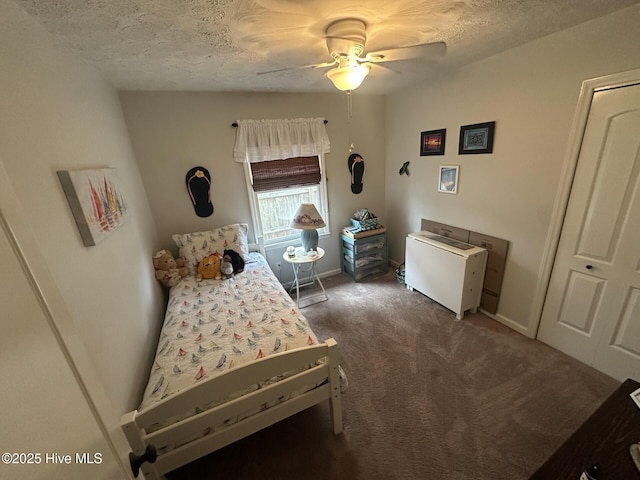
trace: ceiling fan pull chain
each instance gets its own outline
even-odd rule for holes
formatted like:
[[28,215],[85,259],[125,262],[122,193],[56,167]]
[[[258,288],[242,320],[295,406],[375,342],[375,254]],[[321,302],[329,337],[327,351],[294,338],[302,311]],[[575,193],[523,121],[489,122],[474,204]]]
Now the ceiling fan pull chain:
[[349,143],[349,153],[351,154],[354,148],[355,148],[353,143],[352,142],[351,134],[352,132],[351,126],[352,110],[352,101],[351,92],[349,89],[346,93],[347,99],[348,121]]

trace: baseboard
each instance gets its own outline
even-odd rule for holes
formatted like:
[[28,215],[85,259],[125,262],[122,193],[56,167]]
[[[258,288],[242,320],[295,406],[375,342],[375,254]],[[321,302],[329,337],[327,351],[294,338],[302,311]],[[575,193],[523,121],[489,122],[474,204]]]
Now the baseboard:
[[488,312],[480,307],[479,311],[488,317],[504,325],[529,338],[535,338],[530,333],[527,328],[505,316],[500,314],[495,314]]
[[320,278],[324,278],[336,275],[342,273],[341,269],[336,269],[321,273],[317,274]]
[[[318,276],[321,280],[322,279],[336,275],[341,273],[343,272],[339,269],[334,269],[329,271],[323,272],[322,273],[318,272]],[[290,289],[294,286],[294,281],[292,280],[285,283],[282,283],[283,287],[288,291]]]
[[404,262],[400,263],[394,260],[389,259],[389,265],[393,267],[393,268],[397,268]]

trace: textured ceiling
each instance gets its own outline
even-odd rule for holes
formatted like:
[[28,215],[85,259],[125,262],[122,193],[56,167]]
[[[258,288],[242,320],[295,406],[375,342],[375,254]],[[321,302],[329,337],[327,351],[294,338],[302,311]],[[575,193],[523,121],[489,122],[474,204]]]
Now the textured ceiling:
[[411,83],[422,81],[445,70],[457,68],[552,33],[637,3],[639,0],[305,0],[15,0],[60,42],[93,65],[117,88],[124,90],[288,91],[335,91],[330,81],[323,75],[327,69],[303,69],[260,75],[260,72],[330,61],[324,37],[327,25],[340,18],[359,18],[368,25],[365,52],[438,41],[446,41],[447,49],[444,57],[429,60],[393,62],[393,71],[375,65],[359,90],[364,93],[387,93]]

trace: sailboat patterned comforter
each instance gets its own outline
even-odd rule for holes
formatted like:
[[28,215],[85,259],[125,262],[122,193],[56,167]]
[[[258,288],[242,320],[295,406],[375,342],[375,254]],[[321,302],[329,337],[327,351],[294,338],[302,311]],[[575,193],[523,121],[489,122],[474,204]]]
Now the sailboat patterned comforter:
[[263,256],[252,252],[243,272],[225,280],[204,280],[198,283],[193,275],[186,277],[171,289],[166,314],[148,384],[139,411],[144,410],[158,401],[206,379],[220,374],[235,366],[275,353],[318,343],[317,339],[306,320],[273,273]]

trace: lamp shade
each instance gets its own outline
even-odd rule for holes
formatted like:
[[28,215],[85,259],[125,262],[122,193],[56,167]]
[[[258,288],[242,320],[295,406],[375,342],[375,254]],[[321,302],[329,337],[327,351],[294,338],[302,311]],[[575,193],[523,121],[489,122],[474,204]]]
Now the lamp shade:
[[296,212],[292,221],[290,227],[295,229],[310,230],[314,230],[318,228],[322,228],[326,226],[324,221],[314,205],[311,203],[302,203]]
[[331,81],[337,89],[344,91],[354,90],[359,87],[369,72],[370,65],[354,63],[352,64],[342,65],[336,68],[329,70],[326,75]]
[[302,244],[305,252],[313,251],[317,251],[318,243],[318,234],[316,229],[325,227],[326,224],[313,204],[309,203],[305,203],[300,205],[290,225],[292,228],[302,230],[301,235]]

